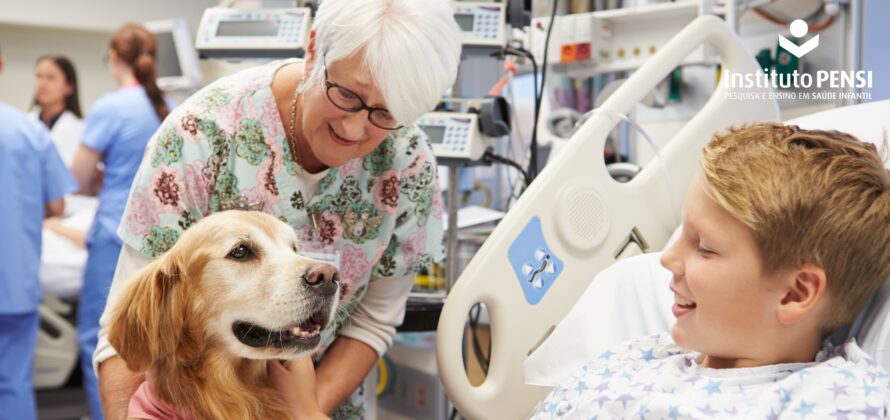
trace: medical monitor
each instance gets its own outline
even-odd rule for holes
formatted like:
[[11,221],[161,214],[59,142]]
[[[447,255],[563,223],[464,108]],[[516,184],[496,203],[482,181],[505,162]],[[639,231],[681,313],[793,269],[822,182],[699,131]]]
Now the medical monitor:
[[303,7],[247,9],[247,10],[224,7],[213,7],[205,9],[195,37],[196,46],[201,58],[230,59],[261,59],[302,57],[305,53],[311,26],[311,9]]
[[488,2],[474,2],[461,1],[452,3],[454,18],[463,33],[463,46],[503,46],[506,41],[506,11],[504,3]]
[[157,82],[159,87],[166,91],[190,91],[200,89],[203,78],[198,61],[198,56],[193,44],[192,36],[184,19],[168,19],[143,23],[145,27],[154,34],[157,42],[157,49],[156,53],[158,77]]

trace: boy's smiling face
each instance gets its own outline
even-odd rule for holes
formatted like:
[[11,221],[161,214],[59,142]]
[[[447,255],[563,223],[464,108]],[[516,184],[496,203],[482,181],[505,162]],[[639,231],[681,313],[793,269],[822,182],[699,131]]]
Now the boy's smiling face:
[[661,264],[674,274],[670,287],[675,295],[675,304],[672,309],[677,321],[672,330],[673,339],[680,346],[706,354],[703,364],[710,367],[739,367],[760,365],[762,360],[771,358],[766,352],[771,348],[764,341],[770,339],[778,324],[776,314],[784,293],[780,285],[763,274],[759,252],[751,229],[724,209],[705,192],[705,179],[698,174],[690,187],[683,208],[683,232],[675,244],[662,255]]

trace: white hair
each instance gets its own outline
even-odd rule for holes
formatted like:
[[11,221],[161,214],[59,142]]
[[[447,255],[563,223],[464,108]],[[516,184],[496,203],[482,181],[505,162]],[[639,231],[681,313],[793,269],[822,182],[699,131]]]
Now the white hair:
[[443,94],[455,82],[460,58],[462,34],[454,19],[449,0],[322,0],[314,20],[316,61],[304,87],[320,84],[323,78],[322,59],[329,65],[364,50],[364,69],[370,73],[373,82],[382,95],[388,110],[399,123],[405,125],[413,124],[422,114],[433,109]]

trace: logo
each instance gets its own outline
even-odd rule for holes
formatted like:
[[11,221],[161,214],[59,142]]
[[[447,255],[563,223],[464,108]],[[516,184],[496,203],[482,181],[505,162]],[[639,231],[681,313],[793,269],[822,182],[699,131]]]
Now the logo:
[[780,34],[773,67],[765,66],[760,70],[748,73],[727,72],[726,76],[729,80],[729,88],[723,97],[733,100],[783,100],[828,101],[834,100],[865,101],[872,100],[870,89],[873,87],[873,72],[869,70],[828,70],[804,71],[793,57],[801,58],[818,47],[820,36],[817,34],[801,45],[797,45],[809,32],[809,25],[803,19],[795,19],[790,25],[791,40]]
[[[793,42],[780,34],[778,36],[780,46],[792,54],[799,58],[802,57],[819,46],[819,34],[815,35],[812,39],[801,45],[797,45]],[[796,19],[790,25],[790,31],[793,36],[799,39],[805,36],[808,32],[808,24],[804,21],[800,19]]]

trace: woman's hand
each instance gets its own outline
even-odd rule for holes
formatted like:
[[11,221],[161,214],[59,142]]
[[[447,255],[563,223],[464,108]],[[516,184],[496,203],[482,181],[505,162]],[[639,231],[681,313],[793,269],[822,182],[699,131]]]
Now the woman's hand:
[[319,406],[316,387],[316,378],[315,369],[310,356],[299,359],[281,362],[272,360],[267,364],[272,384],[279,392],[294,415],[295,419],[328,419]]

